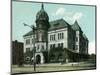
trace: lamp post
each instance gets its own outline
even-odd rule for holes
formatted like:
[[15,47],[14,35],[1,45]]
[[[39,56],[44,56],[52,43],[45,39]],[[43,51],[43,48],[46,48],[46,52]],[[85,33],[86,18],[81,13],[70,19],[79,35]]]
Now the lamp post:
[[31,26],[24,23],[23,22],[24,26],[27,26],[31,28],[33,33],[33,41],[34,39],[33,46],[33,52],[34,62],[33,60],[34,68],[34,73],[36,70],[36,62],[35,55],[36,51],[35,42],[35,35],[34,34],[36,30],[36,27],[33,25],[31,25]]

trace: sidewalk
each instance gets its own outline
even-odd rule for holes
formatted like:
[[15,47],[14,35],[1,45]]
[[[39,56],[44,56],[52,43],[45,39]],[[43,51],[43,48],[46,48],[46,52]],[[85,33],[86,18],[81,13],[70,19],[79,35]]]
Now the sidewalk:
[[[94,64],[84,63],[69,63],[65,64],[57,63],[52,63],[48,64],[40,64],[36,65],[36,73],[43,72],[47,72],[60,71],[68,71],[72,70],[70,71],[78,70],[82,70],[89,69],[87,70],[91,69],[95,69],[96,68]],[[24,65],[23,67],[19,67],[15,66],[17,67],[12,67],[12,73],[34,73],[34,70],[33,65]]]
[[[53,66],[51,67],[56,66],[94,66],[94,64],[90,63],[78,62],[74,62],[76,63],[63,63],[65,64],[57,63],[51,63],[47,64],[49,63],[45,64],[37,64],[37,66],[49,66],[47,67]],[[33,65],[24,65],[24,67],[33,67]]]

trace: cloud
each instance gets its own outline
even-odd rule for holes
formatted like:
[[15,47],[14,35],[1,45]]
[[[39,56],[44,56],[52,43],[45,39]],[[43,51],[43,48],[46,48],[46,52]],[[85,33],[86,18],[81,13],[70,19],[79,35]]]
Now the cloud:
[[53,16],[63,16],[65,13],[65,8],[61,7],[57,9],[52,15]]
[[84,15],[80,12],[78,12],[74,14],[73,19],[74,20],[78,20]]
[[76,19],[77,21],[81,19],[83,15],[83,13],[79,12],[75,12],[77,13],[66,14],[64,18],[65,20],[71,24],[73,24],[75,21]]
[[95,53],[95,41],[91,41],[93,42],[89,42],[89,54]]
[[71,24],[72,24],[76,21],[74,20],[80,20],[81,18],[82,16],[83,18],[83,13],[81,12],[77,12],[73,13],[75,12],[70,12],[66,11],[66,9],[62,7],[58,8],[54,13],[53,11],[52,16],[57,18],[57,19],[59,18],[63,18],[64,19]]
[[61,7],[62,8],[57,9],[56,13],[54,14],[57,15],[64,15],[65,13],[65,9]]

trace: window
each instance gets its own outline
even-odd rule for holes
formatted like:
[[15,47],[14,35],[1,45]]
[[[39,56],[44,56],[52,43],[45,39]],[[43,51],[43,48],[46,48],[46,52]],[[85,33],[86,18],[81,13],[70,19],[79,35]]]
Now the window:
[[55,39],[55,33],[54,35],[54,41]]
[[51,50],[53,48],[51,43],[50,48]]
[[61,48],[63,48],[63,43],[61,43]]
[[51,42],[52,40],[52,34],[51,36]]
[[63,39],[64,39],[64,33],[58,33],[58,40]]
[[58,47],[60,47],[60,43],[58,43]]
[[78,37],[76,37],[76,41],[78,41]]
[[75,47],[76,51],[78,49],[78,45],[76,45]]
[[55,40],[55,33],[53,36],[53,40]]
[[73,50],[75,50],[75,47],[73,43],[72,46]]
[[50,35],[50,41],[54,41],[55,39],[55,33],[54,35]]
[[53,40],[53,34],[52,36],[52,42]]
[[64,39],[64,33],[62,33],[62,39]]
[[37,45],[37,49],[39,49],[39,45]]
[[51,40],[51,34],[50,36],[50,42]]
[[44,46],[42,44],[42,49],[44,49]]
[[62,38],[62,34],[60,32],[60,40]]
[[59,39],[59,32],[58,34],[58,41]]
[[32,43],[33,45],[34,41],[32,38]]
[[63,43],[58,43],[58,47],[64,48],[63,47]]
[[30,44],[30,39],[27,39],[26,42],[26,44]]
[[50,41],[52,41],[52,35],[50,35]]
[[53,44],[53,48],[55,48],[55,44]]
[[55,48],[55,44],[51,44],[50,47],[50,49]]
[[26,48],[26,52],[29,52],[30,50],[30,48]]

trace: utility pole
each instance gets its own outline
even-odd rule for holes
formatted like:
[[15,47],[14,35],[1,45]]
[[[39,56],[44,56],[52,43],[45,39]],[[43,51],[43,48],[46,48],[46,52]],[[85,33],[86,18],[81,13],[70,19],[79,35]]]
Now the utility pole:
[[33,60],[34,68],[34,72],[36,72],[36,61],[35,54],[36,52],[35,41],[36,43],[35,39],[35,35],[36,27],[33,25],[31,25],[31,26],[24,23],[23,22],[24,26],[27,26],[31,28],[33,33],[33,41],[34,39],[33,44],[33,52],[34,62]]

